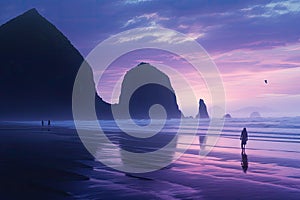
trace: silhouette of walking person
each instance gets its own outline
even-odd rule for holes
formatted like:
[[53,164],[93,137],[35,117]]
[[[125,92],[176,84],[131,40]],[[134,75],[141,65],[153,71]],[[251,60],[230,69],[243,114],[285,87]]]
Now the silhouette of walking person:
[[245,150],[245,145],[247,144],[248,138],[248,134],[246,128],[242,128],[244,129],[242,130],[240,138],[241,142],[241,149],[244,150]]
[[247,172],[248,166],[248,162],[247,153],[246,155],[245,151],[242,150],[242,154],[241,152],[242,158],[241,165],[244,172],[245,174]]
[[50,128],[49,127],[51,124],[50,120],[48,120],[48,131],[50,131]]

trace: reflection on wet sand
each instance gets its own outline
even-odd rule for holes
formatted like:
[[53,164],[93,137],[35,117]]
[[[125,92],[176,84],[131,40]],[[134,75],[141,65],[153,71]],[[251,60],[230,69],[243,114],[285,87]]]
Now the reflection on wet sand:
[[247,172],[248,166],[248,162],[247,153],[246,155],[245,150],[242,150],[241,156],[242,155],[241,165],[244,172],[245,174]]
[[[246,173],[248,169],[249,164],[248,161],[248,157],[245,151],[245,148],[242,148],[241,155],[241,166],[244,173]],[[205,147],[206,140],[206,136],[204,135],[199,135],[199,140],[200,150],[203,150]]]
[[204,135],[199,135],[199,141],[200,149],[204,148],[205,141],[204,143],[205,140],[205,137],[207,136]]
[[[154,137],[148,138],[143,141],[136,139],[134,139],[127,135],[127,136],[120,137],[119,143],[120,149],[126,150],[120,152],[121,159],[123,164],[126,168],[131,169],[128,171],[138,171],[141,169],[155,169],[155,168],[159,169],[163,166],[166,166],[173,161],[174,157],[174,153],[176,152],[177,137],[173,134],[159,133]],[[169,142],[174,138],[174,142]]]

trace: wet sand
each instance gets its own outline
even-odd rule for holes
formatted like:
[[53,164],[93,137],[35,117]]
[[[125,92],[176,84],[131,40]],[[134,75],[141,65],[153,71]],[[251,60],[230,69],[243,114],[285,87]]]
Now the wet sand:
[[0,187],[0,193],[1,199],[19,199],[23,198],[40,199],[299,199],[300,193],[300,165],[299,158],[287,155],[277,156],[271,151],[267,153],[250,144],[246,150],[248,165],[246,174],[241,167],[242,157],[240,149],[226,146],[228,138],[221,138],[216,147],[208,156],[202,159],[198,157],[199,147],[198,141],[178,160],[167,168],[154,172],[143,174],[133,174],[129,175],[111,169],[94,160],[81,143],[74,129],[63,127],[45,127],[10,123],[0,125],[0,174],[1,178]]

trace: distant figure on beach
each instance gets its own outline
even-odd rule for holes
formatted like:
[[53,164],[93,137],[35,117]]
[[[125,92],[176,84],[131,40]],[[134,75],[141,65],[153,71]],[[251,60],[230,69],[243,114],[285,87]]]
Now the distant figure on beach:
[[48,122],[48,126],[52,125],[51,124],[49,119]]
[[241,165],[244,172],[245,174],[247,172],[248,166],[248,160],[247,155],[244,150],[243,152],[242,150],[241,156],[242,154],[242,158]]
[[246,128],[242,128],[244,129],[242,130],[240,138],[241,142],[241,149],[244,150],[245,148],[246,143],[247,143],[248,138],[248,134]]
[[44,126],[44,120],[42,120],[41,124],[42,122],[42,126]]

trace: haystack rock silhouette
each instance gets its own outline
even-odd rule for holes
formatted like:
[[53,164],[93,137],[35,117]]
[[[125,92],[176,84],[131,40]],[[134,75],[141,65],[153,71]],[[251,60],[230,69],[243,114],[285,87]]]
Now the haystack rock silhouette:
[[199,110],[197,116],[196,114],[196,118],[201,118],[205,119],[209,118],[209,117],[208,113],[207,108],[203,99],[200,99],[199,102]]
[[[72,96],[73,84],[79,68],[84,60],[82,56],[64,35],[53,25],[38,13],[36,9],[32,9],[0,26],[0,58],[1,62],[0,67],[0,90],[1,94],[0,115],[0,119],[10,120],[35,119],[33,120],[44,119],[72,119]],[[110,109],[110,105],[104,102],[96,94],[96,106],[101,109],[106,114]],[[91,77],[89,84],[94,85],[91,68],[88,73]]]
[[[114,106],[117,106],[119,116],[116,118],[129,118],[138,119],[161,118],[180,118],[182,114],[178,107],[176,97],[168,76],[156,68],[151,65],[147,63],[142,62],[137,66],[128,71],[125,75],[122,84],[121,89],[121,93],[119,99],[119,104]],[[160,108],[151,111],[150,107],[157,104],[161,105],[164,108],[166,116],[163,116]],[[129,113],[126,114],[126,110],[129,109]]]

